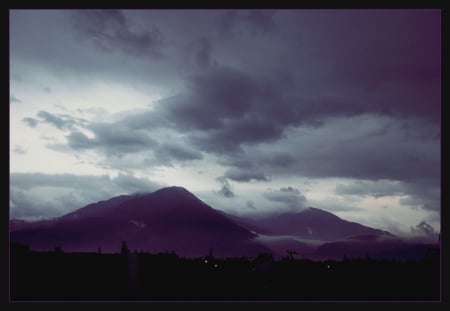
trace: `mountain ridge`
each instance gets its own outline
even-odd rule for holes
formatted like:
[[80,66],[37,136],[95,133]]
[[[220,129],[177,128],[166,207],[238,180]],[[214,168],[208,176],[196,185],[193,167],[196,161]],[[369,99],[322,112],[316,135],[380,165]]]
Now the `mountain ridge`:
[[42,250],[51,250],[58,246],[67,251],[95,252],[100,249],[105,252],[119,252],[121,241],[126,241],[131,250],[141,250],[154,253],[163,252],[175,252],[181,256],[194,257],[202,257],[212,250],[216,256],[227,257],[254,256],[261,253],[271,253],[278,257],[285,255],[289,251],[293,251],[303,258],[335,258],[343,255],[382,254],[386,256],[411,253],[415,249],[420,253],[424,247],[413,248],[413,244],[404,245],[401,240],[389,232],[345,220],[329,212],[312,207],[297,212],[283,213],[257,219],[244,218],[215,209],[200,199],[183,187],[166,187],[153,192],[119,196],[89,204],[55,219],[27,222],[14,219],[10,220],[10,241],[29,245],[31,249]]
[[268,249],[252,240],[256,235],[235,223],[199,199],[183,187],[168,187],[149,193],[130,196],[120,196],[90,204],[58,218],[44,222],[37,223],[30,223],[29,228],[22,223],[22,228],[11,232],[11,240],[26,243],[41,250],[59,246],[70,251],[89,250],[95,250],[100,247],[105,251],[112,252],[119,249],[120,242],[126,240],[131,249],[143,249],[156,252],[161,251],[174,251],[187,256],[200,256],[206,254],[210,248],[215,248],[218,254],[227,255],[239,254],[239,247],[244,248],[246,253],[257,253]]

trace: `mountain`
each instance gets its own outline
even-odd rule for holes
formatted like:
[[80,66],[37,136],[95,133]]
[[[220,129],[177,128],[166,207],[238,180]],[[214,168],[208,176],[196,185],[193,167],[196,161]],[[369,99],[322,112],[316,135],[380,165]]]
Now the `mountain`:
[[181,256],[198,257],[206,255],[211,248],[216,256],[233,256],[252,255],[269,250],[254,240],[256,235],[235,223],[220,212],[210,207],[185,189],[180,187],[167,187],[151,193],[128,196],[121,196],[89,205],[51,221],[44,221],[37,224],[21,224],[11,231],[10,238],[12,242],[18,242],[30,245],[32,249],[45,250],[52,249],[57,246],[66,251],[97,251],[99,247],[103,252],[116,252],[120,250],[121,241],[126,241],[130,250],[143,250],[153,252],[168,252],[173,251]]
[[340,259],[344,257],[359,257],[417,259],[426,256],[436,245],[405,241],[385,231],[369,227],[342,219],[331,213],[315,208],[310,208],[297,212],[285,213],[257,219],[244,218],[230,215],[214,209],[182,187],[167,187],[151,193],[120,196],[88,205],[58,218],[33,222],[10,220],[10,241],[29,245],[33,250],[51,250],[58,246],[65,251],[96,252],[100,247],[103,252],[120,252],[121,241],[126,241],[130,250],[147,251],[155,253],[172,251],[181,256],[192,257],[201,257],[207,255],[211,249],[216,257],[226,257],[254,256],[261,253],[271,253],[277,257],[293,254],[298,258],[325,259]]
[[335,241],[356,236],[369,235],[382,235],[392,236],[389,232],[365,226],[357,223],[344,220],[329,212],[320,209],[309,207],[309,208],[296,212],[285,213],[259,219],[246,220],[255,228],[262,228],[263,232],[255,231],[258,233],[273,235],[285,235],[294,236],[298,238],[309,240],[330,241]]

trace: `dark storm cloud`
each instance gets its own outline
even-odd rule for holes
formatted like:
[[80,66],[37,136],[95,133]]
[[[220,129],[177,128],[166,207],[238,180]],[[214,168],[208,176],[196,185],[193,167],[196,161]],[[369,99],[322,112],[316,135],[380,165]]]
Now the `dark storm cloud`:
[[212,57],[212,43],[210,39],[206,37],[201,37],[193,42],[192,45],[193,53],[195,61],[196,64],[201,68],[210,66],[213,62]]
[[336,185],[335,189],[335,193],[341,195],[371,196],[377,198],[385,196],[401,195],[405,193],[406,189],[404,184],[400,182],[387,180],[371,181],[361,181],[356,181],[349,184],[340,184]]
[[269,181],[270,179],[262,173],[255,171],[251,169],[243,170],[245,169],[239,169],[231,168],[225,172],[224,177],[231,180],[242,182],[247,182],[252,180],[259,181]]
[[307,16],[306,12],[299,12],[299,16],[293,15],[292,21],[297,24],[299,31],[299,38],[310,44],[317,57],[328,70],[328,74],[320,75],[323,84],[326,88],[366,102],[370,111],[402,117],[412,116],[424,118],[439,123],[440,115],[441,23],[439,10],[353,10],[337,12],[330,10],[325,10],[316,15]]
[[134,30],[131,26],[126,16],[119,10],[81,10],[73,12],[72,17],[75,29],[84,37],[91,41],[99,48],[105,51],[110,51],[119,50],[122,52],[138,56],[155,56],[160,55],[160,47],[163,43],[163,36],[161,31],[155,25],[151,29],[139,30]]
[[220,195],[227,198],[234,198],[235,196],[234,192],[232,191],[231,186],[227,179],[223,177],[220,177],[216,179],[220,184],[221,185],[221,189],[218,191],[216,192]]
[[423,180],[411,183],[406,185],[406,194],[409,196],[400,200],[400,204],[411,207],[416,208],[420,208],[436,212],[439,212],[441,208],[441,186],[439,181],[435,182],[427,180]]
[[302,176],[319,177],[342,177],[373,180],[386,179],[391,180],[410,181],[431,180],[439,182],[440,170],[440,154],[438,134],[440,129],[435,126],[415,120],[401,120],[390,118],[381,118],[371,115],[345,119],[339,118],[327,122],[326,126],[318,128],[301,128],[296,131],[291,131],[288,136],[270,145],[259,147],[247,147],[245,153],[229,157],[227,164],[239,168],[245,168],[245,159],[253,161],[255,166],[260,168],[270,175],[281,174],[297,174]]
[[94,138],[90,138],[80,131],[72,131],[67,137],[68,145],[73,149],[92,149],[94,148],[111,155],[120,155],[125,153],[136,152],[151,148],[158,143],[150,136],[148,132],[130,129],[125,127],[121,127],[115,124],[99,123],[91,123],[88,127],[94,134]]
[[73,131],[66,137],[68,142],[69,147],[73,148],[74,149],[88,149],[96,147],[101,146],[101,145],[96,144],[94,140],[87,137],[84,133],[77,131]]
[[[173,57],[173,44],[168,46],[163,43],[164,37],[149,17],[139,21],[133,18],[128,11],[120,11],[111,18],[107,16],[96,17],[96,10],[85,10],[79,15],[73,10],[11,10],[10,15],[10,37],[11,77],[28,77],[22,81],[11,80],[16,83],[26,84],[45,75],[57,76],[58,84],[65,84],[67,78],[75,82],[78,87],[91,86],[100,80],[106,84],[110,82],[126,85],[132,84],[140,88],[160,90],[175,81],[180,73],[177,59]],[[98,33],[93,28],[96,22],[100,23]],[[126,16],[125,25],[121,24],[121,15]],[[104,28],[109,26],[109,22],[113,25],[110,33]],[[88,35],[90,30],[94,32],[93,36]],[[122,26],[129,30],[120,30]],[[81,23],[82,18],[87,23]],[[102,37],[102,31],[107,33]]]
[[158,159],[162,163],[171,159],[179,161],[192,160],[198,160],[203,158],[202,154],[199,152],[182,145],[170,144],[165,143],[158,146],[156,153]]
[[260,31],[264,33],[275,29],[276,26],[273,20],[273,17],[277,11],[273,10],[261,10],[255,9],[257,10],[251,10],[247,11],[245,15],[241,18],[248,24],[249,24],[253,31],[256,32]]
[[346,119],[338,118],[330,120],[322,127],[301,127],[295,130],[288,131],[287,136],[273,143],[248,146],[241,152],[222,155],[220,163],[229,167],[235,171],[246,171],[250,168],[256,168],[270,176],[300,176],[318,178],[332,177],[358,179],[345,184],[340,183],[335,187],[338,195],[372,196],[376,197],[396,195],[405,196],[399,201],[402,205],[422,208],[437,212],[440,208],[440,150],[439,127],[422,120],[401,120],[394,118],[366,115]]
[[189,92],[173,98],[169,98],[163,101],[161,107],[167,118],[181,128],[192,129],[207,130],[223,128],[225,120],[239,117],[249,111],[252,105],[252,98],[255,92],[255,87],[254,83],[250,77],[241,71],[226,67],[215,66],[203,72],[191,76],[187,81]]
[[[76,150],[88,149],[99,150],[106,155],[152,150],[160,161],[186,159],[200,159],[202,153],[213,153],[228,170],[223,178],[239,181],[262,180],[266,176],[344,177],[365,180],[401,181],[408,183],[404,205],[437,207],[436,192],[440,178],[440,46],[440,10],[284,10],[275,12],[267,10],[242,10],[186,13],[182,11],[144,12],[146,23],[140,28],[138,20],[130,19],[130,12],[105,10],[75,12],[76,30],[106,50],[117,50],[123,52],[94,54],[81,51],[78,42],[68,44],[66,34],[55,36],[55,24],[32,20],[26,16],[12,18],[12,55],[25,55],[41,64],[54,64],[58,72],[64,65],[74,70],[81,67],[95,77],[108,78],[130,74],[148,85],[163,81],[173,95],[162,100],[150,110],[110,124],[88,124],[83,127],[95,135],[91,138],[81,131],[72,130],[67,137],[69,146]],[[138,57],[139,63],[132,56],[152,55],[164,45],[165,38],[174,45],[173,59],[153,71],[148,67],[156,61]],[[337,190],[375,196],[389,195],[387,185],[369,184],[366,192],[358,184]],[[156,130],[167,130],[182,134],[186,146],[161,144]],[[166,65],[180,66],[187,58],[197,65],[180,75],[178,70]],[[57,119],[46,116],[43,121],[65,128],[61,115],[54,115]],[[51,39],[39,41],[36,31],[41,25]],[[172,84],[180,78],[185,79],[186,87],[183,91]],[[159,14],[158,27],[164,31],[163,39],[152,23]],[[21,20],[27,27],[19,28],[14,20]],[[214,24],[218,27],[222,37],[215,35]],[[112,58],[111,54],[122,56],[127,53],[127,58]],[[37,52],[29,46],[30,41],[38,47]],[[394,187],[390,193],[403,191]]]
[[251,144],[261,142],[267,142],[274,141],[282,136],[283,128],[279,124],[266,122],[251,117],[237,120],[227,120],[223,122],[223,128],[211,130],[199,134],[195,133],[190,137],[190,141],[195,145],[204,150],[220,154],[227,153],[232,153],[241,151],[242,144]]
[[290,187],[283,187],[278,190],[271,190],[265,193],[264,197],[271,201],[283,204],[286,207],[291,210],[296,210],[304,207],[307,201],[305,197],[301,193],[298,189],[288,186]]
[[[152,83],[173,81],[180,76],[180,71],[172,66],[180,66],[187,52],[183,49],[187,42],[196,42],[192,50],[198,66],[208,66],[217,61],[223,67],[234,67],[251,76],[274,78],[279,72],[288,72],[292,94],[286,95],[287,80],[267,83],[263,88],[271,91],[259,97],[258,101],[272,94],[271,105],[260,104],[257,109],[277,110],[274,116],[289,125],[300,119],[315,121],[336,112],[341,114],[371,112],[402,117],[414,116],[436,121],[440,119],[440,10],[283,10],[275,12],[271,10],[193,11],[149,11],[135,12],[112,10],[84,10],[64,12],[71,15],[78,31],[107,49],[116,49],[134,55],[149,54],[162,43],[151,21],[156,20],[159,27],[167,32],[168,40],[175,50],[182,49],[182,54],[170,54],[171,59],[159,67],[152,67],[155,61],[139,62],[129,59],[111,57],[105,53],[93,54],[83,49],[78,40],[69,41],[71,31],[55,33],[55,29],[65,29],[49,10],[39,14],[15,11],[12,15],[12,55],[29,58],[42,64],[53,65],[58,69],[69,67],[71,72],[88,71],[102,78],[133,77]],[[265,35],[223,40],[212,35],[209,28],[218,22],[220,29],[238,34],[245,30],[258,29]],[[209,121],[195,105],[193,110],[200,114],[195,125],[209,126],[218,118]],[[340,104],[319,103],[328,98],[336,99]],[[267,118],[246,118],[248,124],[259,119],[263,123]],[[238,87],[234,92],[227,96],[233,106],[232,95],[241,91]],[[190,109],[183,104],[176,112]],[[43,40],[38,30],[48,34]],[[204,101],[193,96],[191,102]],[[205,115],[212,110],[205,105]],[[205,89],[214,85],[214,80]],[[140,20],[135,14],[142,15]]]
[[190,131],[190,141],[198,147],[208,151],[222,153],[228,150],[232,152],[239,151],[241,144],[249,144],[268,141],[273,141],[280,138],[286,128],[304,123],[317,126],[321,121],[331,116],[351,116],[363,111],[361,107],[353,102],[338,98],[326,97],[314,99],[283,95],[283,86],[281,82],[263,78],[257,78],[237,69],[217,65],[189,77],[187,81],[188,93],[161,100],[159,108],[155,113],[162,115],[177,129]]

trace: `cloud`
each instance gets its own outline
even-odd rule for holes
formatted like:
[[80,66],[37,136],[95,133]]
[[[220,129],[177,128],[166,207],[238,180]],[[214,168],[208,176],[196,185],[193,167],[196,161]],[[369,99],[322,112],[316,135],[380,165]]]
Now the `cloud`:
[[252,210],[256,209],[255,204],[253,201],[250,200],[246,202],[246,207],[250,209],[254,209]]
[[286,128],[303,124],[310,124],[319,125],[320,121],[332,116],[352,116],[362,111],[361,107],[355,103],[338,98],[326,97],[315,99],[285,95],[283,81],[251,76],[247,73],[228,66],[216,65],[190,76],[187,80],[187,91],[160,101],[156,114],[164,117],[173,128],[182,131],[188,131],[190,142],[206,151],[220,153],[227,151],[235,152],[240,150],[242,144],[250,144],[274,141],[281,138]]
[[299,190],[290,186],[286,187],[283,187],[278,190],[269,190],[268,192],[264,193],[264,197],[269,200],[275,202],[280,203],[290,210],[297,210],[306,207],[306,203],[307,201],[305,196],[303,196]]
[[18,103],[22,102],[21,100],[12,95],[10,97],[10,104],[14,103]]
[[203,36],[193,41],[190,45],[190,49],[192,49],[195,63],[199,68],[202,68],[207,67],[213,64],[214,62],[212,58],[212,43],[211,39],[208,38]]
[[[198,160],[203,159],[203,153],[214,153],[219,156],[217,162],[228,168],[223,177],[228,180],[243,182],[253,181],[269,181],[269,176],[285,176],[296,175],[317,178],[327,177],[354,178],[359,179],[357,183],[340,184],[336,186],[336,194],[380,197],[391,195],[402,195],[406,196],[399,202],[406,206],[418,206],[433,210],[438,210],[440,193],[435,191],[439,184],[439,142],[436,138],[440,128],[418,119],[399,119],[369,114],[347,118],[336,117],[325,119],[326,123],[319,127],[307,125],[285,128],[285,134],[273,142],[262,139],[258,144],[241,145],[251,131],[236,126],[213,129],[204,128],[204,122],[200,121],[199,128],[189,130],[183,125],[170,123],[171,119],[163,120],[162,115],[174,107],[155,107],[154,111],[138,115],[130,115],[111,123],[88,123],[85,127],[95,135],[92,139],[80,131],[73,131],[67,137],[69,145],[72,149],[79,150],[93,149],[102,153],[113,167],[127,165],[126,161],[117,162],[113,157],[120,157],[130,153],[146,153],[144,162],[153,165],[171,165],[175,162]],[[198,121],[199,115],[186,113],[185,121],[195,126]],[[228,110],[228,119],[222,124],[229,124],[231,118],[241,118],[234,110]],[[223,194],[231,195],[232,191],[224,185]],[[172,133],[169,139],[162,139],[161,133]],[[220,123],[221,116],[217,116],[216,123]],[[258,113],[250,109],[247,114]],[[175,105],[174,101],[169,101],[168,105]],[[226,133],[230,138],[221,138]],[[201,144],[197,139],[202,136]],[[179,134],[184,129],[183,137]]]
[[269,181],[270,179],[262,173],[257,172],[250,169],[247,170],[232,168],[225,172],[224,177],[231,180],[242,182],[248,182],[253,180],[258,181]]
[[[39,81],[38,92],[54,102],[59,101],[58,92],[67,87],[79,94],[80,87],[95,85],[97,81],[117,81],[131,90],[157,96],[158,100],[149,108],[135,113],[126,110],[119,120],[108,122],[85,122],[70,115],[41,111],[36,117],[23,119],[24,123],[41,131],[40,125],[48,124],[63,132],[67,140],[64,145],[46,145],[71,154],[92,156],[94,164],[116,170],[126,171],[190,161],[203,160],[206,166],[214,162],[221,172],[210,172],[214,177],[223,174],[222,195],[237,192],[242,182],[294,179],[298,177],[348,179],[336,186],[337,194],[349,200],[361,196],[401,196],[400,204],[433,212],[440,209],[441,19],[439,10],[372,10],[367,14],[352,10],[332,11],[272,10],[191,11],[125,10],[42,11],[12,10],[10,20],[12,93],[25,101],[26,95],[16,92],[30,86],[32,80]],[[272,198],[300,195],[287,189],[276,191]],[[42,88],[50,84],[55,91],[43,95]],[[46,80],[47,75],[59,78],[54,84]],[[269,200],[273,206],[283,201]],[[109,103],[99,101],[108,110]],[[125,100],[121,109],[129,109]],[[155,84],[160,88],[153,93]],[[18,75],[27,79],[17,80]]]
[[279,191],[284,192],[298,194],[300,194],[300,191],[296,188],[294,188],[290,186],[287,187],[283,187],[279,189],[281,190]]
[[72,132],[67,138],[70,146],[75,149],[94,148],[103,149],[104,152],[113,154],[114,155],[118,155],[129,152],[134,152],[149,148],[155,145],[156,141],[150,136],[148,132],[139,130],[133,130],[119,124],[97,123],[91,123],[87,128],[94,133],[94,138],[89,138],[84,134],[77,132]]
[[41,118],[41,122],[43,123],[47,123],[54,126],[59,129],[64,130],[69,129],[73,129],[76,124],[83,121],[82,119],[79,119],[69,115],[59,114],[53,114],[46,111],[42,111],[38,112],[37,116]]
[[32,196],[26,192],[21,189],[10,187],[10,202],[9,213],[10,219],[17,219],[34,220],[44,218],[49,218],[55,215],[59,215],[58,206],[56,206],[55,202],[52,203],[41,196],[37,195]]
[[[151,190],[156,188],[157,184],[151,182],[145,179],[136,178],[131,175],[126,175],[120,174],[116,177],[112,178],[106,175],[99,176],[93,175],[54,174],[34,173],[10,173],[10,182],[11,186],[18,187],[22,189],[27,190],[38,187],[71,188],[71,187],[80,186],[84,188],[99,191],[106,189],[110,186],[118,187],[127,191]],[[102,184],[106,187],[101,187]]]
[[16,145],[13,150],[14,153],[19,154],[26,154],[27,152],[27,150],[21,146],[17,145]]
[[155,165],[167,165],[171,166],[173,162],[181,162],[197,160],[201,160],[203,157],[202,153],[188,146],[181,140],[176,137],[172,137],[168,140],[156,134],[152,135],[151,133],[156,133],[129,121],[137,118],[133,117],[115,123],[90,123],[85,128],[92,133],[94,137],[89,137],[82,132],[75,130],[66,136],[69,147],[75,150],[94,150],[103,156],[112,164],[115,160],[109,161],[113,158],[122,157],[128,154],[140,154],[145,153],[147,159]]
[[349,118],[333,118],[328,120],[326,126],[320,127],[303,127],[291,128],[282,139],[270,144],[262,144],[246,147],[242,153],[229,154],[226,163],[231,166],[238,168],[246,168],[246,159],[252,162],[254,166],[262,169],[267,174],[274,176],[284,176],[295,175],[318,178],[325,177],[355,178],[365,180],[386,180],[410,182],[421,182],[426,181],[436,184],[440,183],[440,141],[435,137],[439,131],[439,127],[414,120],[400,120],[393,118],[370,115],[365,115]]
[[137,30],[132,28],[127,18],[121,10],[79,10],[72,13],[73,26],[81,36],[93,42],[100,49],[107,52],[118,50],[126,54],[130,54],[136,56],[161,56],[160,48],[164,41],[162,32],[155,25],[150,29],[143,29]]
[[164,144],[159,145],[155,152],[159,163],[171,163],[171,160],[180,161],[184,161],[199,160],[203,158],[201,153],[186,146],[180,145],[164,143]]
[[110,179],[113,184],[117,185],[121,189],[130,193],[146,193],[151,192],[155,190],[160,187],[161,187],[159,183],[152,182],[145,178],[137,178],[132,175],[128,174],[119,174],[116,178]]
[[93,148],[97,146],[94,141],[94,140],[89,138],[84,134],[83,133],[78,131],[73,131],[75,132],[72,132],[66,137],[68,142],[69,147],[73,148],[74,149],[88,149]]
[[406,188],[404,184],[398,181],[386,180],[371,181],[365,180],[359,180],[357,181],[353,181],[348,184],[340,184],[336,185],[335,189],[335,193],[341,195],[369,196],[377,198],[385,196],[402,195],[406,192]]
[[435,236],[436,234],[434,228],[425,221],[421,221],[420,223],[413,227],[411,227],[411,231],[414,233],[418,233],[422,235],[429,236]]
[[228,10],[220,15],[216,23],[219,33],[231,35],[230,34],[236,35],[242,33],[242,29],[248,33],[254,35],[267,33],[275,30],[276,26],[273,18],[277,10],[257,9],[251,10]]
[[416,208],[420,208],[431,211],[438,212],[441,210],[441,187],[440,183],[431,182],[427,180],[423,180],[417,182],[406,184],[406,192],[408,196],[400,200],[400,204],[410,207]]
[[120,194],[145,193],[152,192],[162,186],[145,178],[137,178],[132,175],[120,174],[116,177],[87,175],[59,174],[29,173],[11,173],[10,176],[10,217],[15,218],[53,217],[60,216],[88,204],[109,198]]
[[401,196],[399,203],[402,205],[415,208],[419,207],[426,210],[435,211],[439,211],[441,206],[440,201],[440,185],[434,181],[420,179],[410,182],[406,181],[384,180],[357,180],[349,181],[345,184],[337,184],[335,188],[335,193],[339,195],[361,197],[370,196],[376,198],[387,196]]
[[365,210],[360,207],[354,206],[354,202],[350,201],[343,197],[330,197],[328,196],[323,199],[317,200],[308,200],[309,205],[321,209],[332,212],[361,212]]
[[276,26],[274,22],[273,18],[276,13],[276,10],[262,10],[256,9],[258,10],[251,10],[247,11],[245,15],[241,18],[251,27],[253,32],[260,32],[265,33],[276,29]]
[[38,120],[30,117],[25,117],[27,118],[23,118],[22,121],[30,127],[35,128],[39,122]]
[[[187,145],[181,137],[170,129],[164,127],[165,121],[154,114],[147,112],[126,114],[119,120],[107,123],[90,121],[62,114],[52,114],[41,110],[38,114],[41,120],[37,120],[29,118],[25,121],[34,126],[39,123],[48,123],[60,130],[68,133],[65,137],[67,143],[53,142],[46,146],[51,149],[60,152],[71,153],[75,151],[94,151],[102,158],[98,158],[108,167],[113,168],[126,169],[126,161],[116,161],[120,158],[123,158],[128,155],[134,155],[144,159],[144,162],[138,161],[143,165],[163,165],[172,166],[174,162],[180,162],[200,160],[204,157],[201,152]],[[136,166],[136,156],[134,160],[127,158],[132,161],[127,164],[129,168]]]
[[219,129],[224,127],[224,120],[231,118],[237,118],[248,111],[252,104],[251,100],[254,92],[253,80],[244,73],[232,68],[218,66],[210,68],[202,72],[190,76],[187,82],[188,92],[163,100],[161,107],[163,113],[166,118],[179,128],[188,130],[192,129],[207,130]]
[[221,189],[218,191],[216,192],[220,195],[227,198],[234,198],[235,196],[234,192],[232,191],[231,186],[226,178],[222,177],[220,177],[216,179],[220,184],[221,185]]
[[75,130],[76,126],[82,126],[86,124],[87,120],[79,118],[66,114],[55,114],[45,111],[39,111],[36,116],[39,118],[35,118],[27,117],[21,120],[31,127],[35,127],[39,124],[46,123],[51,125],[55,127],[60,130]]

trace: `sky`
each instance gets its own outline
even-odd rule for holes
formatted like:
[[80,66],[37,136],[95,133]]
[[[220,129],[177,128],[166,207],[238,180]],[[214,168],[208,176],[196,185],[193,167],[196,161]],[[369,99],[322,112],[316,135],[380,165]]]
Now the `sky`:
[[88,204],[119,195],[153,191],[166,186],[182,186],[216,209],[242,216],[254,216],[296,211],[311,206],[331,212],[345,219],[406,236],[424,236],[440,232],[441,60],[441,10],[325,10],[10,10],[10,218],[30,220],[57,217]]

